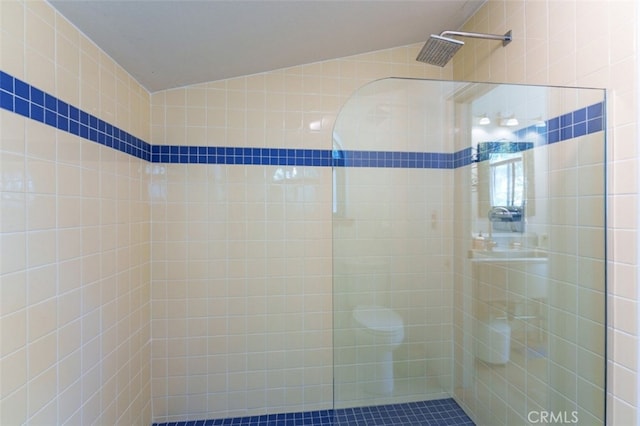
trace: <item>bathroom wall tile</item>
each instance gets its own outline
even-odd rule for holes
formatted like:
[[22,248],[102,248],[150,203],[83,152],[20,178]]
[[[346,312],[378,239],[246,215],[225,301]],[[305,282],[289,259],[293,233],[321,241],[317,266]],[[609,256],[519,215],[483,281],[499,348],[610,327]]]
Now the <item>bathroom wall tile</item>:
[[2,261],[0,263],[3,269],[6,273],[17,272],[23,270],[27,262],[26,243],[26,236],[24,232],[20,232],[18,233],[11,233],[0,236],[0,247],[3,253]]
[[604,417],[604,402],[601,397],[602,392],[602,388],[594,385],[592,383],[579,381],[578,390],[578,403],[582,409],[579,422],[597,422]]
[[614,386],[617,391],[618,399],[628,404],[632,404],[637,395],[634,378],[634,376],[631,371],[619,365],[612,365],[609,363],[613,373],[609,380],[608,386]]
[[56,55],[55,60],[59,67],[63,68],[71,73],[71,75],[76,76],[79,74],[80,61],[79,40],[79,35],[76,29],[71,26],[67,21],[57,16],[56,19],[56,31],[55,35],[56,51]]
[[[607,178],[609,183],[608,184],[609,193],[618,195],[629,194],[635,194],[638,187],[635,177],[637,172],[635,165],[635,160],[624,160],[622,161],[616,161],[614,164],[613,170],[609,170]],[[614,216],[617,212],[613,212]]]
[[[55,22],[55,15],[49,12],[45,16],[37,12],[34,8],[28,7],[25,14],[25,38],[28,48],[34,50],[49,60],[53,60],[54,56],[55,42],[54,28]],[[43,11],[45,8],[41,8]]]
[[25,50],[24,41],[20,35],[15,36],[7,33],[3,33],[3,37],[0,41],[0,45],[3,51],[3,54],[0,58],[0,62],[2,65],[2,69],[15,75],[16,77],[24,79],[25,75],[24,63],[25,61]]
[[[282,96],[283,101],[288,100],[284,105],[278,104],[275,115],[281,110],[283,113],[280,122],[286,117],[290,123],[304,123],[304,115],[294,114],[295,111],[302,111],[306,101],[314,101],[315,97],[296,96],[302,93],[316,90],[320,82],[318,78],[311,78],[321,72],[326,73],[326,77],[333,78],[334,97],[338,98],[347,95],[358,86],[369,79],[385,75],[392,69],[387,65],[391,58],[397,58],[395,48],[393,51],[367,55],[362,55],[356,58],[303,67],[297,67],[286,72],[275,72],[273,79],[270,74],[263,79],[259,77],[250,77],[231,80],[227,82],[215,82],[208,85],[214,90],[222,90],[222,88],[240,92],[237,98],[232,93],[232,106],[236,106],[239,111],[231,120],[231,124],[244,122],[246,117],[249,123],[257,123],[261,118],[254,117],[246,111],[248,95],[253,90],[259,90],[263,84],[277,88],[277,91],[285,91],[292,96]],[[208,142],[214,145],[242,146],[245,142],[259,141],[257,146],[291,146],[298,147],[301,135],[292,124],[288,124],[286,119],[283,131],[278,130],[271,133],[278,139],[260,138],[260,132],[250,133],[242,126],[229,132],[215,129],[206,133],[212,137]],[[301,216],[296,210],[297,200],[293,199],[276,213],[268,213],[268,217],[281,221],[285,219],[295,218],[301,222],[299,229],[295,223],[292,227],[286,229],[290,237],[304,241],[309,237],[314,240],[323,233],[318,231],[312,235],[305,235],[304,226],[317,225],[317,219],[310,211]],[[274,267],[271,272],[277,274],[273,279],[275,286],[280,280],[279,276],[287,272],[292,273],[291,279],[298,279],[302,270],[307,267],[323,269],[322,253],[329,253],[330,246],[327,242],[323,249],[313,253],[313,257],[308,263],[300,262],[290,265],[296,267],[287,269],[283,263],[282,268]],[[109,114],[111,106],[103,100],[95,89],[96,85],[94,81],[89,78],[88,82],[83,80],[82,91],[83,95],[82,102],[91,110],[105,110],[104,113]],[[118,98],[117,102],[118,106],[117,119],[119,125],[128,128],[135,125],[131,121],[129,111],[122,107],[131,95],[127,94],[128,89],[122,80],[118,79],[117,86]],[[267,397],[269,403],[275,402],[275,406],[281,407],[290,404],[300,405],[308,400],[300,400],[300,394],[297,387],[292,387],[289,391],[281,393],[274,392]],[[238,407],[228,405],[226,398],[219,398],[220,403],[209,401],[211,405],[210,411],[246,408],[261,402],[252,398],[249,392],[245,392],[241,395],[237,395]],[[170,405],[178,410],[198,408],[201,404],[196,400],[185,403],[185,398],[177,397],[172,400],[172,404],[168,404],[168,399],[158,399],[158,406],[161,413],[164,407]],[[185,90],[188,96],[184,96],[185,91],[180,89],[175,91],[167,104],[181,107],[192,102],[200,108],[201,98],[194,96],[189,101],[189,90]],[[248,237],[255,234],[233,228],[229,239],[223,227],[224,232],[222,242],[241,243],[232,247],[237,248],[247,248],[245,244]],[[96,50],[90,43],[84,40],[81,44],[85,56],[84,60],[87,66],[93,66],[92,61],[100,65],[104,55]],[[233,193],[229,195],[229,199],[234,202],[246,202],[244,195],[245,191],[250,200],[260,196],[262,189],[244,189],[242,197],[234,198],[239,187],[231,186]],[[281,251],[290,250],[286,253],[296,254],[305,249],[305,243],[298,243],[284,244],[281,237],[269,239],[285,246]],[[201,138],[202,136],[195,133],[190,134],[181,129],[168,129],[165,133],[170,134],[173,139],[181,141],[186,140],[184,135]],[[186,248],[188,253],[191,244],[175,245],[175,249],[168,258],[181,260],[187,257],[184,253]],[[241,217],[243,221],[249,218],[246,205],[241,208],[229,208],[230,217]],[[317,138],[313,135],[301,134],[306,147],[307,142],[311,146],[319,146],[327,138]],[[431,71],[420,65],[418,66],[413,65],[406,71],[417,76],[431,75]],[[508,16],[515,22],[524,16],[524,12],[510,4],[508,8]],[[172,239],[179,241],[187,241],[180,234],[184,235],[184,227],[177,226],[171,231]],[[240,279],[246,276],[246,266],[233,265],[231,272]],[[215,121],[216,125],[225,125],[221,120],[221,111],[214,111],[214,114],[207,114],[208,124],[213,119],[221,121]],[[282,197],[294,197],[298,188],[294,185],[289,185],[286,191],[280,192]],[[118,186],[114,186],[112,194],[107,187],[103,188],[106,199],[113,200],[119,191]],[[233,312],[243,313],[243,301],[232,305]],[[86,239],[86,248],[92,253],[100,249],[96,246],[90,244],[90,239]],[[223,108],[221,98],[215,97],[211,104]],[[189,311],[178,309],[170,312],[186,316]],[[280,316],[275,320],[286,325],[288,317]],[[451,69],[449,68],[443,72],[437,71],[438,76],[450,75]],[[85,216],[90,221],[94,209],[89,208]],[[217,268],[211,275],[226,273],[221,268]],[[200,201],[201,193],[193,193],[194,200]],[[478,18],[480,25],[488,25],[487,20]],[[328,110],[329,122],[336,110]],[[217,254],[217,247],[213,246],[210,253]],[[211,192],[215,193],[217,189],[213,183]],[[87,235],[99,235],[101,234],[91,231]],[[329,401],[331,397],[324,394],[325,401]],[[99,222],[88,222],[98,227]],[[339,73],[340,83],[334,77]],[[237,299],[242,299],[246,295],[240,294]],[[240,343],[235,343],[239,349],[243,348]],[[321,182],[329,182],[325,176]],[[75,195],[76,190],[62,189],[68,190]],[[154,303],[165,303],[154,299]],[[233,166],[229,167],[225,166],[224,169],[233,169]],[[308,217],[306,222],[299,219]],[[469,63],[469,68],[476,65]],[[189,241],[194,235],[189,234]],[[162,137],[163,141],[167,141],[166,137]],[[262,253],[259,249],[255,254]],[[86,262],[87,266],[94,263]],[[208,95],[207,102],[210,107]],[[335,103],[334,108],[340,103]],[[329,202],[327,197],[324,202]],[[406,48],[400,48],[404,52]],[[517,63],[516,60],[509,63]],[[511,77],[515,73],[509,73]],[[288,130],[286,126],[292,126]],[[159,130],[156,134],[162,134]],[[160,136],[154,135],[154,139]],[[318,241],[312,241],[314,245]],[[298,299],[293,303],[299,303]],[[91,418],[87,412],[87,418]],[[163,413],[169,414],[168,410]],[[86,403],[91,405],[92,401]],[[175,223],[171,223],[172,228]],[[321,259],[312,259],[317,257]],[[319,207],[323,204],[319,203]]]
[[26,349],[23,348],[8,355],[3,361],[0,367],[0,371],[2,372],[1,379],[2,398],[5,398],[15,391],[19,389],[21,385],[27,381],[27,362]]
[[619,362],[624,367],[630,369],[634,368],[634,365],[637,354],[637,349],[634,343],[634,338],[631,334],[621,331],[616,331],[608,333],[608,344],[613,346],[615,350],[619,351],[622,355]]
[[3,345],[1,349],[3,356],[8,354],[25,346],[27,341],[26,328],[26,309],[21,309],[3,318],[2,326],[3,338]]
[[[44,418],[62,423],[84,416],[86,420],[99,417],[101,392],[97,386],[96,369],[84,371],[75,375],[67,374],[56,384],[56,370],[71,372],[68,366],[79,364],[81,295],[86,296],[87,306],[97,307],[100,303],[100,286],[96,298],[94,288],[79,290],[86,282],[99,282],[101,262],[104,273],[113,274],[116,262],[113,241],[106,237],[104,257],[99,261],[101,215],[106,224],[112,220],[107,216],[117,214],[120,221],[127,221],[130,212],[134,231],[138,233],[137,222],[146,220],[145,213],[124,203],[119,204],[128,214],[107,208],[100,211],[99,202],[81,197],[99,197],[98,189],[107,189],[103,194],[110,203],[117,199],[116,193],[108,190],[109,186],[98,187],[100,171],[116,171],[110,162],[116,157],[102,154],[95,144],[33,121],[25,121],[14,114],[2,110],[2,146],[3,170],[9,170],[11,152],[27,155],[22,159],[22,182],[28,182],[15,197],[22,210],[22,217],[12,229],[3,228],[2,241],[12,246],[2,253],[14,253],[3,257],[3,275],[18,267],[20,272],[7,276],[3,294],[15,293],[13,303],[2,308],[22,317],[25,327],[13,327],[25,340],[15,337],[30,361],[26,371],[31,380],[1,402],[11,404],[13,412],[22,417],[8,421],[39,423]],[[117,89],[113,82],[124,74],[107,56],[85,39],[45,2],[2,2],[3,53],[13,52],[10,59],[2,54],[2,69],[6,72],[18,71],[18,77],[64,101],[57,106],[84,104],[91,112],[111,122],[116,121],[115,102],[109,100]],[[137,319],[141,314],[139,289],[128,289],[128,273],[120,274],[120,287],[105,294],[105,301],[113,300],[117,291],[128,300],[120,312],[131,311],[137,320],[128,321],[125,334],[145,328],[145,322]],[[132,418],[126,411],[136,406],[147,420],[141,423],[150,423],[150,406],[146,403],[130,403],[129,394],[133,390],[139,399],[145,396],[138,390],[145,385],[137,374],[133,379],[123,378],[115,388],[105,385],[104,392],[126,393],[128,402],[119,410],[123,417]],[[145,139],[150,116],[138,100],[145,100],[144,92],[130,85],[132,79],[126,78],[126,112],[140,116],[134,123],[144,131],[140,133]],[[105,175],[103,179],[123,182],[112,186],[123,197],[142,197],[139,189],[128,189],[141,184],[136,165],[131,166],[127,156],[126,173]],[[103,364],[106,383],[116,383],[107,379],[115,360],[102,358],[91,341],[86,343],[83,353],[93,366]],[[145,262],[148,258],[136,252],[145,246],[130,237],[120,232],[121,251]],[[137,343],[145,340],[124,340],[122,346],[139,363]],[[82,324],[94,334],[103,333],[92,312]],[[28,277],[22,297],[11,288],[22,277]],[[82,375],[86,391],[95,395],[77,394],[79,380]],[[115,334],[105,333],[105,349],[110,346]],[[113,418],[114,404],[103,408],[109,413],[102,418]],[[132,276],[139,275],[148,284],[148,274],[139,274],[137,269],[131,269]],[[97,87],[101,85],[111,93],[101,95]],[[12,324],[9,317],[3,317],[3,326]],[[90,226],[83,232],[79,227],[83,221]],[[25,399],[21,409],[14,397]],[[19,26],[23,29],[10,37],[10,32]],[[131,263],[118,261],[125,271]],[[114,316],[105,308],[105,320]],[[69,392],[58,393],[57,384]],[[91,269],[81,274],[83,264]],[[136,93],[130,100],[129,89]],[[82,256],[90,253],[91,257],[81,260]],[[117,362],[126,362],[127,354]],[[53,196],[61,196],[54,204]],[[63,402],[72,400],[73,406]]]
[[[537,61],[541,74],[547,68],[549,82],[553,84],[583,85],[612,88],[612,92],[626,92],[626,87],[633,87],[636,83],[627,79],[634,73],[636,58],[629,46],[612,46],[612,32],[619,34],[624,31],[628,34],[633,25],[629,23],[635,13],[630,3],[608,2],[593,3],[584,8],[573,2],[541,2],[536,4],[493,1],[485,5],[483,10],[507,8],[507,27],[523,28],[534,32],[545,27],[554,43],[549,44],[548,60]],[[609,171],[610,208],[608,214],[614,224],[619,221],[621,228],[630,229],[623,218],[626,203],[623,199],[616,208],[617,196],[635,192],[633,182],[624,182],[622,175],[633,176],[631,169],[636,167],[619,161]],[[619,285],[620,279],[633,270],[622,265],[635,262],[625,255],[629,249],[633,254],[632,233],[622,232],[610,237],[610,249],[612,240],[618,242],[609,255],[609,261],[614,265],[608,269],[610,290]],[[635,108],[621,99],[625,112],[612,118],[609,125],[615,134],[608,134],[609,143],[617,153],[608,157],[634,158],[635,146],[627,146],[625,141],[635,140],[635,130],[623,127],[625,122],[632,119],[627,113]],[[577,158],[580,164],[589,164],[591,156],[597,153],[592,149],[583,149],[582,144],[574,157],[568,150],[553,159],[555,168],[561,169],[569,166],[572,158]],[[525,30],[526,45],[511,45],[503,50],[512,57],[518,55],[520,46],[527,60],[536,61],[536,44],[529,39],[532,33]],[[602,183],[604,179],[594,181],[596,174],[586,174],[588,168],[580,168],[577,174],[585,174],[578,179],[578,188],[582,193],[604,189]],[[579,229],[581,253],[591,256],[602,255],[590,246],[603,238],[586,229]],[[464,79],[477,78],[484,70],[471,68],[467,56],[473,58],[474,52],[468,51],[459,60],[460,68],[454,66],[454,73]],[[520,75],[522,68],[516,59],[507,62],[508,75],[523,83],[532,83],[540,76],[529,74],[534,70],[527,65],[527,75]],[[584,200],[577,212],[577,218],[586,225],[598,220],[596,212],[604,210],[595,206],[587,213],[588,200]],[[593,265],[580,259],[577,273],[578,281],[591,289],[599,279],[588,279],[588,271],[593,271]],[[616,401],[615,390],[610,393],[614,412],[619,408],[621,416],[628,415],[630,408],[623,402]],[[595,24],[601,25],[604,17],[606,23],[600,37],[584,37]],[[471,31],[480,29],[479,23],[473,19],[464,27]],[[625,321],[613,319],[614,328],[619,327]],[[591,414],[603,416],[601,409],[594,408]],[[616,308],[619,301],[610,299],[610,307]],[[523,4],[529,13],[521,15],[519,11]],[[536,7],[542,13],[537,19],[533,19]],[[614,348],[610,354],[615,359],[620,352]],[[608,24],[618,19],[623,23],[619,26]],[[552,185],[553,191],[557,194],[563,189]],[[591,290],[581,290],[580,295],[591,294]],[[579,400],[588,400],[587,395],[579,395]],[[611,54],[617,58],[613,61],[607,61]],[[557,317],[557,311],[552,310],[553,318]],[[492,81],[501,81],[490,75]],[[614,136],[617,142],[610,143]],[[569,277],[563,272],[563,279]],[[610,389],[617,389],[614,384]]]
[[14,423],[21,423],[25,422],[27,418],[26,414],[27,396],[26,386],[20,387],[20,389],[1,401],[0,402],[2,410],[0,410],[2,414],[2,421],[9,424]]
[[54,366],[56,362],[57,346],[56,336],[55,333],[51,333],[38,340],[30,346],[28,353],[29,373],[32,377],[36,377],[48,369]]
[[[34,417],[34,421],[38,419],[37,415],[45,414],[44,418],[40,418],[39,421],[44,421],[44,419],[56,418],[57,414],[55,411],[57,405],[50,401],[50,395],[56,392],[56,381],[57,377],[55,368],[50,368],[45,372],[32,380],[27,384],[27,389],[29,397],[27,406],[28,408],[27,414]],[[45,413],[39,412],[41,409],[48,410],[52,410]]]
[[41,53],[37,50],[29,48],[28,46],[25,52],[26,74],[26,80],[50,93],[54,93],[56,85],[55,74],[55,63],[49,58]]
[[637,291],[636,287],[629,284],[635,282],[634,279],[637,273],[634,269],[632,265],[627,265],[623,263],[618,263],[613,268],[613,272],[609,267],[609,271],[615,279],[609,286],[607,296],[610,303],[613,297],[619,296],[623,300],[635,300],[637,295]]
[[24,33],[24,19],[25,11],[23,5],[18,1],[8,1],[2,5],[2,21],[1,21],[3,33],[16,37],[22,38]]

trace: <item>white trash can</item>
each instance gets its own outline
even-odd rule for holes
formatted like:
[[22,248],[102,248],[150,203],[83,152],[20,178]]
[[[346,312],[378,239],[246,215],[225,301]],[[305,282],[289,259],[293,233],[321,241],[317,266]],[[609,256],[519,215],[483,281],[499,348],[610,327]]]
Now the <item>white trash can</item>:
[[504,364],[508,362],[510,357],[510,348],[511,328],[506,320],[490,320],[492,321],[479,323],[477,337],[477,350],[476,354],[479,359],[488,363],[497,364]]

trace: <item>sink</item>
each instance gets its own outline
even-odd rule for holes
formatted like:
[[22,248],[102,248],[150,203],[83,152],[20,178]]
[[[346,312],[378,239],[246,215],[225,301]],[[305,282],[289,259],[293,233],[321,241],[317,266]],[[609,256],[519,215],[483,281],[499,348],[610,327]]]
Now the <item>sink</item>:
[[495,248],[492,250],[469,250],[469,258],[474,261],[487,262],[520,262],[525,261],[529,262],[534,261],[547,261],[547,252],[539,249],[505,249]]
[[[471,260],[475,278],[479,284],[479,298],[484,301],[493,302],[504,302],[504,295],[509,294],[513,297],[520,297],[526,299],[548,299],[549,273],[549,260],[548,251],[531,248],[504,249],[496,248],[492,250],[476,250],[472,249],[468,251],[468,256]],[[518,273],[497,273],[496,268],[513,271]]]

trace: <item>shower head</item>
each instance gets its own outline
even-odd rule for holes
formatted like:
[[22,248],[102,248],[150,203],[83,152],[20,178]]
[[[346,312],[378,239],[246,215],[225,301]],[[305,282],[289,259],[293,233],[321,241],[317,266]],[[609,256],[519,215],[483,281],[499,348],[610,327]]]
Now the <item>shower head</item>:
[[416,59],[418,61],[437,66],[444,67],[464,44],[464,42],[454,39],[440,36],[432,34],[421,50]]
[[438,35],[431,35],[421,50],[416,58],[417,61],[424,62],[428,64],[444,67],[464,44],[464,42],[445,36],[450,35],[475,38],[502,40],[504,46],[510,43],[512,39],[511,29],[504,35],[485,34],[453,31],[445,31]]

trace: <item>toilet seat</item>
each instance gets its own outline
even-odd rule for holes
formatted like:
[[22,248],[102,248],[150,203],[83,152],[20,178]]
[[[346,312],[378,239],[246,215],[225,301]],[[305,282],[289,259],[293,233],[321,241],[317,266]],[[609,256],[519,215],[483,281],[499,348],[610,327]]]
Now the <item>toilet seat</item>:
[[369,305],[359,305],[354,308],[353,313],[353,317],[358,324],[367,329],[370,333],[387,335],[390,334],[403,333],[403,321],[399,314],[392,310],[381,306]]
[[360,356],[360,351],[356,351],[356,360],[365,361],[356,363],[356,369],[361,377],[366,377],[364,388],[365,392],[369,394],[390,396],[394,392],[394,372],[393,351],[404,341],[404,328],[403,321],[400,315],[392,310],[381,306],[371,305],[356,305],[352,312],[351,320],[353,329],[353,344],[357,347],[365,349]]

